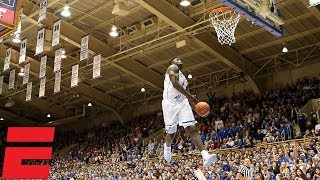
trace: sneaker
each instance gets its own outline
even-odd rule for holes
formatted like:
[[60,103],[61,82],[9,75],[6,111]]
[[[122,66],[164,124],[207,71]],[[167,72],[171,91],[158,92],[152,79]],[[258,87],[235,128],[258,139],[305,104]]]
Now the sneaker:
[[169,147],[166,146],[166,143],[164,143],[164,159],[168,162],[172,161],[171,160],[171,155],[172,157],[171,150],[171,146]]
[[207,167],[211,165],[216,162],[217,162],[218,159],[216,154],[212,154],[208,155],[205,159],[204,157],[203,163],[203,166]]

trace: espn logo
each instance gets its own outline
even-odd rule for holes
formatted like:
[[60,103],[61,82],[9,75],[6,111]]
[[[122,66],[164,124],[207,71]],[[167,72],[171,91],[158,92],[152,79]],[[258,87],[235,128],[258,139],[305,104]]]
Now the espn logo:
[[[52,147],[6,147],[5,149],[2,179],[48,179],[49,175],[50,167],[49,165],[22,165],[22,160],[50,160],[52,155]],[[52,143],[54,139],[54,135],[55,127],[12,127],[8,128],[7,143]]]

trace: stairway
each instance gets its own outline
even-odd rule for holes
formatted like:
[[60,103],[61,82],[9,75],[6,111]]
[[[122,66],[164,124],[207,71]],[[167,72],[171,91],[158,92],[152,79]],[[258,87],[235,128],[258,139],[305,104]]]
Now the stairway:
[[165,132],[164,128],[163,128],[159,130],[143,140],[143,146],[149,145],[148,144],[150,140],[153,142],[158,142],[158,139],[161,135],[161,138],[164,132]]

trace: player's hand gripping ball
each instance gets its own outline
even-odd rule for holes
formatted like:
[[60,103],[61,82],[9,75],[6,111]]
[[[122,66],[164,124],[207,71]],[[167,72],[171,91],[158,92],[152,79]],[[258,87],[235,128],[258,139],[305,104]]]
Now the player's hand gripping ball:
[[195,107],[195,111],[199,116],[204,117],[208,116],[210,113],[210,106],[205,102],[200,102],[196,104]]

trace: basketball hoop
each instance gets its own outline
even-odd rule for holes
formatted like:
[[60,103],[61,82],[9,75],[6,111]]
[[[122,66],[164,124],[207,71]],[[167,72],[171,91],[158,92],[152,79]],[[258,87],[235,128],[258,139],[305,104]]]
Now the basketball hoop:
[[210,21],[215,29],[218,37],[218,41],[222,44],[227,44],[231,46],[231,44],[236,42],[234,34],[235,32],[236,27],[241,17],[241,15],[233,10],[232,8],[226,7],[221,7],[211,11],[209,15],[210,19]]

